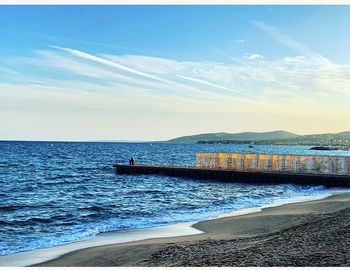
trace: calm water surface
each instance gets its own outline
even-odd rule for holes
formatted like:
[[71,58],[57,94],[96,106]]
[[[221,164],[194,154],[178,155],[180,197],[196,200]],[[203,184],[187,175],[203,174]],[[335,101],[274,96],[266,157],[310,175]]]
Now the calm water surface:
[[[101,232],[158,226],[180,222],[202,220],[225,213],[246,208],[260,207],[275,203],[325,196],[335,191],[348,191],[339,189],[328,189],[322,186],[300,186],[288,184],[280,185],[258,185],[231,183],[222,183],[213,181],[148,175],[117,175],[112,168],[113,163],[127,163],[130,156],[136,156],[136,163],[179,165],[194,165],[196,152],[202,151],[213,152],[220,151],[235,152],[311,154],[320,154],[320,152],[307,150],[310,147],[296,146],[256,146],[253,150],[244,145],[191,145],[144,143],[79,143],[47,142],[0,142],[0,255],[7,255],[13,253],[54,246],[90,238]],[[349,152],[321,152],[330,155],[349,155]]]

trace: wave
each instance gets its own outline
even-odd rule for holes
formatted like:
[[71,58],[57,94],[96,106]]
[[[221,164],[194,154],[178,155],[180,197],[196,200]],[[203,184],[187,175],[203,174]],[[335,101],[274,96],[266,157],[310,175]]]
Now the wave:
[[[125,162],[130,155],[136,155],[139,163],[160,164],[192,165],[195,153],[201,150],[210,151],[232,151],[242,146],[228,145],[176,145],[160,144],[155,147],[147,144],[51,143],[25,143],[7,144],[2,154],[7,159],[6,164],[24,164],[20,171],[10,167],[0,170],[0,198],[0,232],[1,236],[0,251],[1,255],[22,251],[53,246],[91,238],[101,232],[151,227],[182,222],[204,220],[222,214],[243,209],[265,206],[274,203],[285,203],[299,197],[310,198],[331,192],[323,187],[301,187],[290,185],[256,185],[214,182],[210,180],[205,181],[190,179],[175,178],[158,175],[123,175],[115,174],[111,165],[117,160]],[[259,145],[259,149],[280,152],[295,152],[295,148],[269,146],[268,150]],[[308,151],[297,147],[298,153]]]
[[[66,223],[70,225],[66,231],[62,231],[62,235],[56,236],[38,238],[33,240],[25,246],[20,246],[16,247],[4,245],[0,246],[0,254],[5,255],[13,253],[31,250],[38,248],[45,248],[93,238],[99,233],[118,230],[118,231],[143,228],[147,228],[184,222],[189,222],[205,220],[236,211],[254,208],[262,208],[279,205],[306,200],[321,199],[319,198],[330,196],[332,192],[345,192],[350,190],[336,189],[328,190],[321,187],[311,187],[302,192],[296,193],[290,197],[279,197],[269,200],[256,202],[253,198],[249,203],[245,203],[242,207],[235,205],[227,205],[220,207],[204,208],[200,211],[192,213],[186,210],[174,212],[172,215],[165,215],[154,218],[146,218],[139,214],[135,212],[135,216],[131,216],[127,219],[115,218],[109,218],[97,222],[93,222],[86,224],[75,224],[71,222]],[[31,218],[23,222],[47,224],[58,218],[53,216],[49,218]],[[82,208],[85,210],[95,211],[106,210],[102,207],[94,206]],[[0,221],[0,225],[14,225],[4,221]],[[93,212],[91,215],[95,215]]]
[[43,206],[39,205],[7,205],[5,206],[0,206],[0,212],[12,212],[20,210],[31,209],[39,208]]

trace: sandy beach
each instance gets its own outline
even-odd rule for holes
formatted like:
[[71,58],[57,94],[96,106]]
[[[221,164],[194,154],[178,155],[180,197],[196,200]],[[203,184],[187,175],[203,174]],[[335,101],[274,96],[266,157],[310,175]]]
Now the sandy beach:
[[35,266],[350,266],[350,193],[333,195],[324,199],[266,208],[259,212],[236,216],[231,216],[197,223],[192,226],[205,233],[195,235],[153,239],[88,248],[68,253],[58,258]]

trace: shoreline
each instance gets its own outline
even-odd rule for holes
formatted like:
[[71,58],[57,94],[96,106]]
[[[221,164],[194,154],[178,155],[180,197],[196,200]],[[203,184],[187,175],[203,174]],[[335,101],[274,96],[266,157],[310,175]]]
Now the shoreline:
[[[346,196],[350,198],[350,192],[335,191],[328,195],[316,196],[309,198],[305,198],[299,197],[294,200],[278,200],[271,204],[257,208],[253,208],[243,209],[223,214],[217,216],[203,221],[179,223],[163,226],[141,229],[137,229],[122,231],[107,232],[98,234],[95,238],[49,248],[41,249],[25,252],[17,253],[5,256],[0,256],[0,266],[34,266],[38,265],[53,266],[60,265],[65,266],[65,258],[74,254],[78,254],[87,250],[102,249],[110,247],[114,247],[118,249],[118,247],[143,245],[149,243],[163,245],[169,242],[174,243],[186,240],[195,241],[211,238],[220,239],[224,239],[228,237],[227,233],[220,233],[213,227],[217,226],[221,228],[227,220],[249,218],[266,212],[273,211],[277,208],[303,204],[304,203],[321,202],[331,198],[342,196]],[[235,237],[241,237],[252,236],[252,234],[248,234],[237,231]],[[232,232],[230,234],[232,238]]]
[[[340,233],[332,233],[333,229],[338,230],[339,221],[329,224],[327,219],[336,217],[338,219],[344,217],[343,212],[350,213],[350,192],[332,195],[323,199],[293,203],[262,209],[261,211],[244,215],[223,218],[198,222],[192,226],[204,232],[203,234],[165,238],[157,238],[133,242],[84,249],[69,253],[58,258],[35,266],[265,266],[267,265],[258,260],[267,255],[267,259],[277,258],[275,253],[287,243],[291,245],[284,246],[286,255],[291,247],[293,254],[285,261],[268,262],[267,266],[275,266],[280,262],[282,266],[318,266],[318,259],[323,260],[321,265],[348,265],[350,262],[344,261],[343,254],[348,257],[348,249],[349,245],[341,246],[341,241],[344,241],[344,236]],[[323,246],[335,249],[330,252],[316,249],[323,240],[332,237],[341,237],[331,243]],[[272,238],[277,239],[278,245],[268,249],[271,254],[265,252],[266,243]],[[324,235],[318,237],[316,242],[312,242],[315,237],[312,233],[318,233],[323,230]],[[261,251],[256,251],[255,246],[248,255],[247,248],[253,246],[257,244]],[[300,233],[294,235],[286,240],[284,234],[298,232]],[[250,254],[253,264],[244,260]],[[238,247],[233,247],[232,251],[239,254],[230,255],[232,245],[238,245]],[[297,251],[293,250],[293,240],[296,240]],[[232,262],[232,258],[240,258],[238,262]],[[310,260],[303,258],[311,253]],[[302,238],[309,239],[306,243]],[[316,262],[312,261],[316,255]],[[268,243],[273,245],[274,241]]]
[[229,219],[242,218],[261,214],[263,212],[270,211],[279,207],[288,207],[288,205],[295,205],[314,202],[320,202],[336,196],[348,195],[350,198],[350,192],[345,193],[337,191],[329,195],[308,198],[297,198],[291,201],[289,200],[276,201],[272,204],[256,208],[244,209],[224,214],[218,216],[204,221],[180,223],[164,226],[142,229],[119,232],[112,232],[100,233],[93,239],[81,241],[45,249],[38,249],[33,251],[18,253],[0,257],[0,265],[7,266],[25,266],[49,263],[53,261],[59,260],[69,254],[79,252],[83,250],[118,245],[130,245],[141,244],[144,242],[157,240],[161,242],[165,242],[169,239],[172,241],[180,241],[184,239],[192,238],[197,236],[206,238],[207,234],[215,232],[215,228],[202,225],[205,224],[214,224]]
[[119,231],[114,231],[99,233],[93,238],[74,242],[63,245],[54,246],[49,248],[39,249],[24,252],[16,253],[4,256],[0,256],[0,267],[9,266],[29,266],[47,262],[61,257],[69,253],[89,248],[99,247],[107,245],[128,243],[156,238],[162,238],[182,236],[201,234],[203,232],[193,227],[194,222],[186,222],[169,225],[148,228]]

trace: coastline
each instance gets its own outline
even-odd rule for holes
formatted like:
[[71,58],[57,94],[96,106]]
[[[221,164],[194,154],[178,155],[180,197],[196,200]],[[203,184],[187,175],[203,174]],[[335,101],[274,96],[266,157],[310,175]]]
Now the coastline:
[[228,235],[220,232],[214,227],[223,228],[223,224],[230,223],[236,219],[239,220],[245,218],[252,218],[256,215],[264,215],[270,211],[280,207],[286,207],[290,205],[297,205],[305,203],[319,202],[339,196],[348,196],[350,206],[350,192],[335,191],[328,195],[320,195],[311,197],[298,197],[286,200],[277,200],[271,204],[256,208],[243,209],[218,215],[203,221],[178,223],[169,225],[148,228],[106,232],[98,234],[95,238],[75,242],[63,245],[42,249],[38,249],[26,252],[17,253],[5,256],[0,256],[0,266],[38,266],[42,265],[55,266],[56,263],[65,265],[65,257],[88,249],[103,248],[112,246],[116,248],[120,245],[121,247],[125,245],[142,245],[150,243],[164,244],[184,241],[198,241],[202,239],[224,239],[228,237],[238,238],[242,236],[253,236],[249,234],[242,233],[242,229],[234,232],[232,230]]
[[193,227],[194,222],[186,222],[184,223],[179,223],[170,225],[155,227],[140,229],[136,229],[120,231],[115,231],[100,233],[91,239],[73,242],[68,244],[56,246],[48,248],[40,249],[24,252],[16,253],[4,256],[0,256],[0,267],[9,266],[28,266],[43,263],[60,257],[68,253],[78,251],[83,249],[115,244],[119,244],[145,240],[147,239],[160,238],[183,236],[201,234],[203,232]]
[[[290,203],[268,207],[261,210],[257,209],[245,212],[223,215],[217,218],[195,223],[191,227],[197,230],[197,234],[192,234],[169,237],[163,237],[159,235],[150,239],[98,246],[87,247],[67,253],[57,258],[44,262],[32,265],[35,266],[186,266],[180,264],[176,257],[172,258],[163,258],[164,254],[168,254],[168,249],[175,249],[194,246],[200,243],[207,245],[206,241],[212,242],[223,241],[227,242],[232,241],[243,241],[240,239],[252,239],[258,237],[262,237],[281,232],[289,228],[295,228],[318,218],[343,211],[350,210],[350,192],[344,193],[334,194],[325,198]],[[196,264],[192,266],[208,266],[199,262]],[[207,265],[214,265],[221,266],[227,264],[219,263]]]

